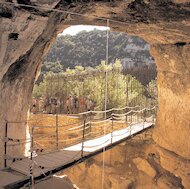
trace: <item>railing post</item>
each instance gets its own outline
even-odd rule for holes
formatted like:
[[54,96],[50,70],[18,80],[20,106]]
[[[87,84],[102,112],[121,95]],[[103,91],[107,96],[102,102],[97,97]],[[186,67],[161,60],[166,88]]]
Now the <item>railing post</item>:
[[131,119],[129,127],[130,127],[130,137],[132,134],[132,113],[131,115]]
[[[127,114],[128,112],[128,108],[126,106],[126,110],[124,112],[126,113],[125,117],[125,121],[127,124],[128,120],[128,116]],[[129,111],[130,111],[130,110],[129,109]]]
[[143,122],[143,128],[144,130],[146,120],[146,116],[147,106],[147,98],[146,96],[145,104],[145,108]]
[[113,112],[111,116],[112,118],[112,125],[111,138],[111,145],[113,142],[113,128],[114,130],[113,125]]
[[[137,115],[137,121],[138,123],[141,122],[141,112],[138,112]],[[141,111],[141,106],[139,106],[140,108]]]
[[[140,115],[141,117],[141,121],[144,120],[143,115],[144,114],[142,110]],[[144,109],[143,108],[142,104],[140,107],[140,110]]]
[[146,109],[145,108],[143,115],[144,115],[143,118],[143,130],[144,130],[145,118],[145,113]]
[[4,166],[6,169],[7,165],[7,157],[6,159],[7,151],[7,137],[8,127],[8,123],[6,120],[5,129],[5,135],[4,140],[5,138],[4,143]]
[[34,132],[34,128],[35,128],[33,125],[32,129],[31,138],[31,142],[30,155],[31,153],[30,158],[30,185],[32,189],[34,188],[34,184],[33,169],[33,157],[34,143],[34,137],[33,139]]
[[32,155],[34,144],[34,137],[33,139],[34,135],[34,128],[36,127],[32,126],[31,139],[31,158],[32,160]]
[[58,118],[57,107],[56,110],[56,147],[57,151],[59,148],[58,139],[59,139],[58,136],[59,138],[58,133]]
[[137,122],[137,112],[134,117],[134,121],[136,125]]
[[155,104],[155,107],[153,111],[152,122],[154,124],[155,124],[156,114],[157,110],[157,106]]
[[85,130],[86,122],[86,118],[85,116],[84,121],[83,132],[82,145],[81,154],[81,158],[83,158],[84,154],[84,148],[85,134]]
[[92,114],[90,112],[90,118],[89,123],[90,121],[89,125],[90,123],[90,128],[89,129],[90,135],[88,136],[92,137],[91,134],[92,126],[91,128],[91,124],[92,116],[91,118]]
[[33,161],[31,159],[30,166],[30,183],[31,189],[34,189],[34,183],[33,170]]

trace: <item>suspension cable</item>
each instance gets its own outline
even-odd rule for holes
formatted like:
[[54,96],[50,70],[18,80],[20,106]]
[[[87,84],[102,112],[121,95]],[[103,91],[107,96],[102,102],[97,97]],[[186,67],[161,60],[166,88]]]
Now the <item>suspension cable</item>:
[[[107,104],[107,100],[108,96],[107,98],[108,90],[108,76],[107,69],[108,71],[109,51],[109,31],[107,28],[106,37],[106,54],[105,69],[105,108],[104,106],[105,110],[105,119],[106,121],[106,116]],[[103,157],[102,172],[102,187],[100,188],[104,189],[104,176],[105,172],[104,174],[105,170],[104,171],[105,167],[105,145],[103,149],[103,155],[102,153]],[[109,27],[109,19],[107,19],[107,27]],[[106,128],[104,124],[104,137],[106,133],[105,130]]]
[[[69,15],[82,16],[88,18],[100,20],[105,21],[107,21],[107,23],[110,21],[114,23],[123,24],[128,24],[128,22],[125,22],[113,19],[108,19],[103,17],[99,17],[94,15],[87,15],[80,13],[70,11],[62,10],[57,8],[53,8],[37,5],[32,5],[19,3],[9,2],[4,2],[3,4],[11,5],[16,7],[17,6],[25,7],[28,8],[41,9],[45,11],[51,11],[55,12],[64,13]],[[107,26],[109,25],[108,23]]]
[[[106,54],[105,69],[105,109],[104,107],[105,111],[105,120],[106,118],[107,103],[107,97],[108,99],[107,95],[108,93],[108,71],[107,73],[108,69],[108,64],[109,64],[108,62],[109,56],[108,52],[109,54],[109,45],[108,47],[109,43],[109,31],[107,28],[106,32],[107,30],[106,35]],[[107,21],[107,27],[109,27],[109,18]]]

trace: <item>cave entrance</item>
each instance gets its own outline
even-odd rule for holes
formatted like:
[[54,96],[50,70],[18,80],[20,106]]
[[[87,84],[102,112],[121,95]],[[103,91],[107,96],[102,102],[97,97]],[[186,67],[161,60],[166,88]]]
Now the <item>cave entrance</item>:
[[[56,134],[56,127],[60,125],[73,125],[78,126],[77,120],[80,124],[81,118],[81,113],[89,111],[101,111],[105,110],[105,70],[107,70],[107,110],[106,119],[111,116],[109,110],[113,108],[121,108],[119,114],[124,114],[135,107],[135,110],[146,108],[150,111],[143,111],[134,117],[131,113],[129,117],[115,118],[119,120],[134,121],[139,121],[143,117],[155,119],[157,103],[156,68],[154,60],[150,54],[150,47],[145,41],[138,37],[134,36],[129,36],[124,33],[114,32],[109,32],[109,44],[108,48],[109,52],[108,63],[106,66],[106,40],[108,28],[99,26],[88,26],[81,25],[70,27],[58,35],[56,40],[45,58],[40,75],[34,87],[30,110],[31,114],[31,125],[56,126],[48,130]],[[103,119],[106,115],[101,113],[93,117],[95,119]],[[68,136],[64,136],[64,138],[74,138],[80,136],[72,134]],[[45,132],[43,128],[35,130],[38,134]],[[55,142],[46,147],[56,148]],[[54,135],[52,140],[56,140],[56,135]]]
[[[81,131],[73,132],[73,128],[80,128],[84,121],[84,112],[87,112],[86,122],[92,124],[91,120],[112,120],[116,125],[118,130],[132,123],[144,122],[148,120],[155,121],[157,102],[156,71],[156,67],[149,51],[150,47],[145,41],[135,36],[129,36],[124,33],[112,32],[106,27],[88,26],[72,26],[58,35],[56,40],[44,60],[40,75],[35,84],[31,100],[30,111],[27,134],[27,141],[21,143],[25,146],[26,152],[25,156],[31,156],[29,148],[35,149],[35,153],[40,153],[59,149],[80,142],[83,137]],[[103,129],[92,131],[91,128],[86,131],[88,135],[84,140],[91,139],[88,137],[96,137],[104,133]],[[23,148],[20,148],[19,154],[23,154]],[[74,32],[69,34],[68,30]],[[105,98],[107,98],[106,103],[105,109]],[[29,138],[32,133],[32,140]],[[66,129],[71,133],[65,132]],[[94,136],[91,132],[96,133]],[[91,112],[90,117],[88,112]],[[115,112],[115,117],[112,116]]]
[[[105,82],[104,75],[106,64],[106,27],[98,26],[88,26],[80,25],[78,26],[71,26],[58,35],[56,41],[52,46],[44,61],[40,75],[34,87],[30,111],[36,114],[40,113],[55,114],[56,112],[60,114],[79,113],[85,109],[80,107],[79,110],[72,111],[68,111],[66,106],[67,98],[71,95],[75,95],[82,98],[92,98],[96,101],[95,110],[104,110]],[[108,48],[109,52],[107,69],[108,71],[108,108],[119,107],[126,105],[132,106],[137,105],[143,106],[146,102],[153,105],[157,104],[157,94],[156,79],[157,75],[154,60],[150,54],[150,47],[145,41],[135,36],[129,36],[124,33],[114,32],[109,32],[109,44]],[[54,106],[57,100],[59,105]]]
[[[33,95],[31,100],[30,113],[28,125],[32,139],[30,139],[29,132],[27,132],[27,142],[22,142],[26,148],[26,156],[32,157],[43,152],[50,152],[57,150],[92,139],[111,132],[113,133],[113,129],[120,130],[127,127],[132,124],[141,122],[144,130],[144,122],[155,122],[155,118],[157,102],[156,69],[154,61],[149,52],[150,48],[146,42],[138,37],[125,35],[125,33],[111,32],[106,27],[88,26],[73,26],[73,30],[77,31],[76,27],[81,28],[74,34],[62,33],[58,35],[56,40],[45,58],[40,75],[34,86]],[[103,120],[110,121],[112,129],[107,129],[105,134],[104,127],[97,129],[92,125],[99,121],[102,123]],[[88,31],[82,31],[81,27],[87,29],[88,27],[92,28]],[[15,162],[23,159],[18,158],[13,161]],[[28,149],[35,149],[32,152]]]

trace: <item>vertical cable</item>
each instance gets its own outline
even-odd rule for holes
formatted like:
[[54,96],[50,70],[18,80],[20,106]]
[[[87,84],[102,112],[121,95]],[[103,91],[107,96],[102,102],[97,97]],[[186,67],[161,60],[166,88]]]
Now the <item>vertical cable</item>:
[[[46,76],[45,83],[45,91],[46,95],[45,98],[45,111],[47,114],[47,106],[48,102],[47,102],[49,94],[48,96],[48,86],[47,88],[48,82],[47,83],[48,80]],[[33,106],[33,101],[32,104]]]
[[51,77],[51,81],[49,82],[51,82],[50,89],[51,92],[50,95],[51,93],[50,98],[50,113],[52,113],[52,98],[53,94],[52,89],[53,91],[53,85],[52,87],[53,83],[52,85],[53,79],[53,75],[49,76]]
[[[106,114],[107,104],[107,100],[108,86],[108,74],[107,70],[108,66],[109,50],[109,45],[108,47],[109,43],[109,29],[107,29],[106,40],[106,54],[105,69],[105,104],[104,108],[105,112],[105,120],[106,118]],[[109,19],[107,19],[107,27],[109,27]]]
[[[104,105],[105,113],[105,118],[106,120],[106,116],[107,102],[107,96],[108,82],[107,84],[108,80],[108,76],[107,69],[108,65],[109,51],[109,29],[107,29],[106,40],[106,54],[105,69],[105,105],[104,103],[105,107]],[[104,164],[105,158],[105,146],[103,149],[103,158],[102,173],[102,186],[101,188],[103,189],[104,187],[104,174],[105,162]],[[107,19],[107,27],[109,27],[109,19]],[[105,123],[104,126],[104,135],[106,134],[105,131]]]

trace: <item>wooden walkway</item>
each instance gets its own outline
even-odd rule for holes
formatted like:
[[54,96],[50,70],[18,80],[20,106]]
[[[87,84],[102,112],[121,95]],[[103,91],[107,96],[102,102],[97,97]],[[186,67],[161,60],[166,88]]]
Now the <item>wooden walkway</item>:
[[10,172],[7,170],[3,170],[1,171],[0,172],[0,189],[6,186],[11,184],[16,183],[19,181],[22,181],[24,177],[25,176],[18,173]]
[[[135,124],[130,127],[116,131],[112,133],[107,134],[104,136],[91,140],[85,141],[82,145],[82,143],[54,152],[49,153],[33,157],[34,166],[33,169],[33,174],[35,178],[38,177],[42,176],[47,174],[54,173],[63,169],[71,166],[75,164],[76,163],[81,162],[85,159],[99,153],[105,148],[110,148],[125,140],[127,138],[137,134],[144,131],[145,129],[149,128],[154,124],[147,122],[143,123],[141,123]],[[17,161],[11,164],[10,167],[11,169],[23,174],[27,176],[31,175],[30,174],[29,170],[31,163],[30,159],[27,158],[20,161]],[[82,155],[81,149],[83,144],[83,156]]]

